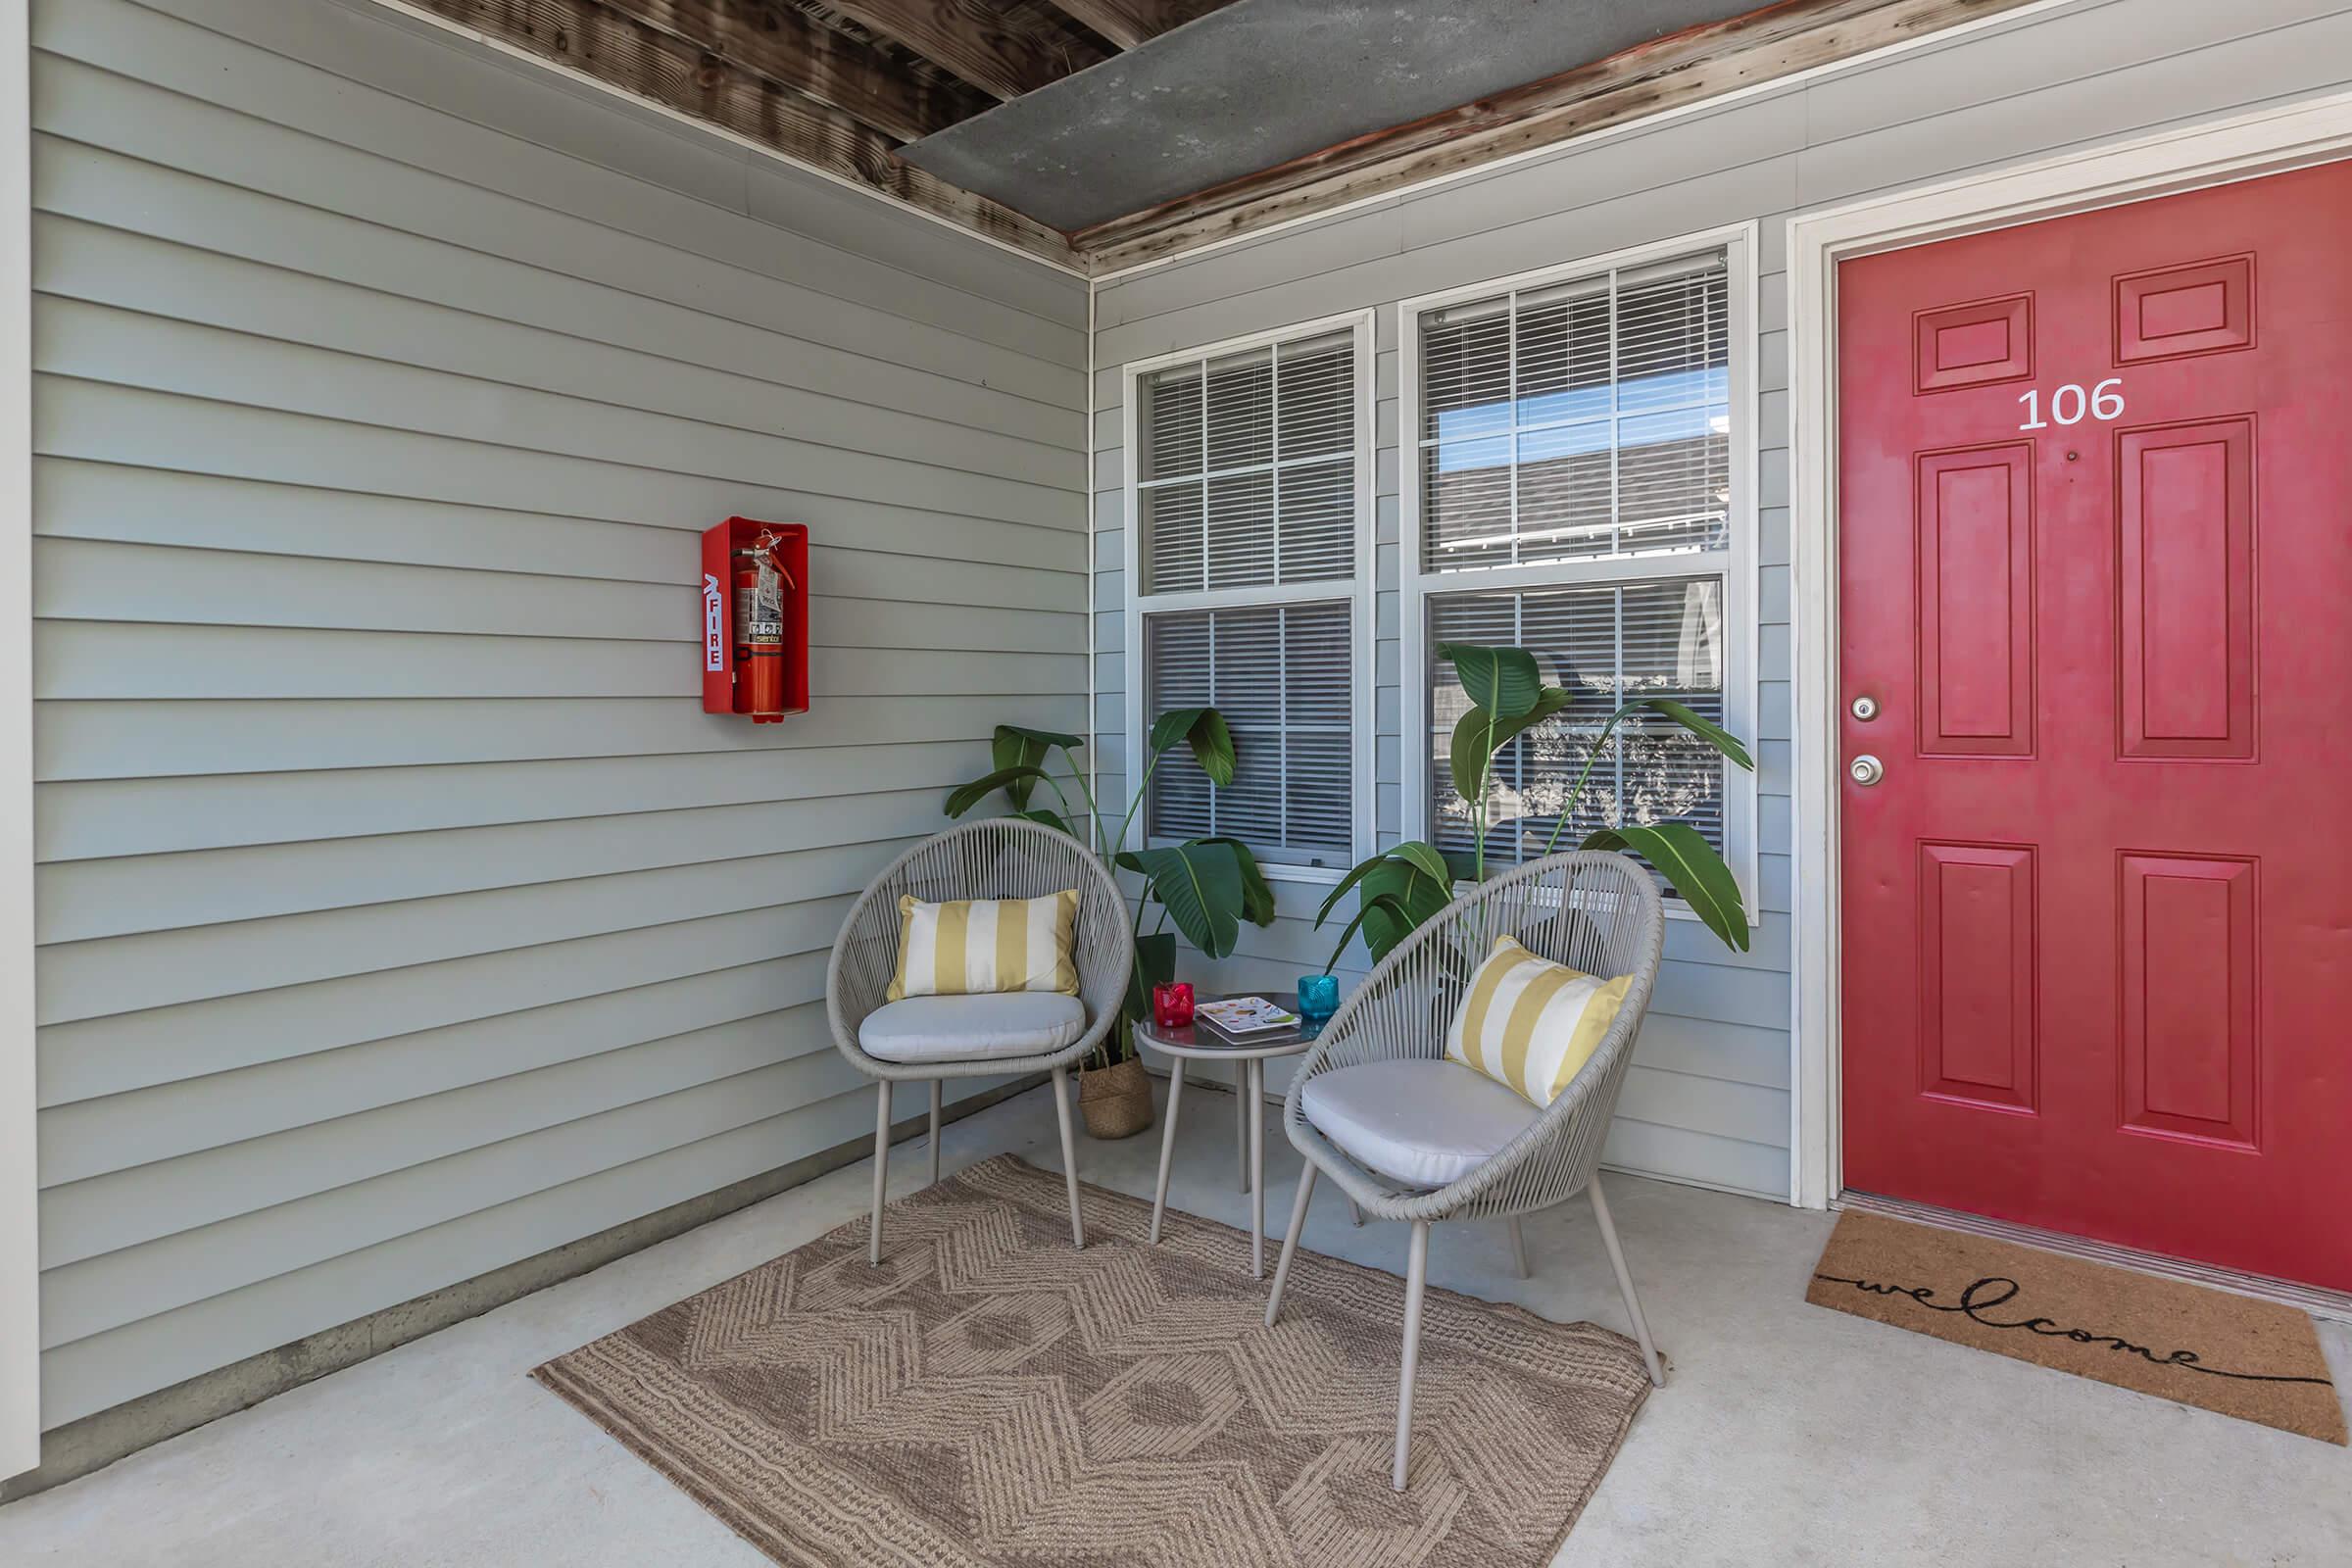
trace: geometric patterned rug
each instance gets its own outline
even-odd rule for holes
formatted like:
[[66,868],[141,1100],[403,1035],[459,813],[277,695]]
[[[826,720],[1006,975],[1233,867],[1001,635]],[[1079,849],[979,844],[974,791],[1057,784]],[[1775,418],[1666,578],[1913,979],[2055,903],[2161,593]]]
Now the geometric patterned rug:
[[912,1568],[1538,1568],[1548,1562],[1605,1471],[1650,1387],[1633,1342],[1590,1323],[1556,1325],[1516,1307],[1427,1290],[1409,1490],[1389,1487],[1403,1289],[1396,1276],[1300,1250],[1276,1329],[1261,1325],[1266,1286],[1249,1277],[1246,1234],[1170,1209],[1158,1248],[1148,1247],[1149,1202],[1083,1186],[1087,1248],[1071,1249],[1062,1177],[1003,1154],[891,1204],[882,1266],[866,1264],[864,1218],[537,1368],[535,1376],[777,1562],[825,1568],[886,1563]]

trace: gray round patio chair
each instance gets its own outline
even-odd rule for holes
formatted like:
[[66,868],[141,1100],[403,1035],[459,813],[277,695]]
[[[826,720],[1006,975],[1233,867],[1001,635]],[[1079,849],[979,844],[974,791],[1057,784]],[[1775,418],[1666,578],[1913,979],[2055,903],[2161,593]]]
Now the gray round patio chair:
[[[1662,1374],[1595,1170],[1661,960],[1663,903],[1649,872],[1628,857],[1576,851],[1537,860],[1465,893],[1390,953],[1332,1017],[1292,1081],[1283,1109],[1284,1131],[1305,1159],[1264,1319],[1272,1327],[1318,1174],[1330,1175],[1360,1214],[1410,1224],[1393,1486],[1404,1490],[1430,1227],[1441,1219],[1506,1218],[1519,1272],[1528,1272],[1519,1217],[1587,1192],[1651,1380],[1662,1387]],[[1505,933],[1543,956],[1595,976],[1633,976],[1619,1012],[1591,1058],[1550,1105],[1540,1108],[1494,1080],[1445,1057],[1446,1033],[1477,967]]]
[[[827,1009],[836,1046],[857,1070],[878,1082],[869,1262],[880,1263],[894,1083],[920,1080],[929,1085],[929,1181],[939,1180],[942,1083],[949,1078],[1051,1072],[1069,1199],[1073,1246],[1083,1247],[1068,1071],[1101,1044],[1120,1013],[1133,964],[1133,941],[1125,900],[1102,863],[1067,835],[1024,818],[999,818],[958,825],[916,846],[883,871],[851,908],[832,952],[827,974]],[[903,894],[924,902],[1039,897],[1073,888],[1080,893],[1073,946],[1080,994],[1016,993],[884,1000],[897,966]]]

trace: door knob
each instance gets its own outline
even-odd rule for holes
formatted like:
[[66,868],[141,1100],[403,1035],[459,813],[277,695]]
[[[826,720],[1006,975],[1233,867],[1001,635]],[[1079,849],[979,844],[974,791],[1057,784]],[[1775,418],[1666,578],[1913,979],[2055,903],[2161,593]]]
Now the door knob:
[[1849,775],[1858,785],[1873,786],[1882,780],[1885,771],[1880,760],[1874,756],[1866,754],[1854,758],[1848,764]]

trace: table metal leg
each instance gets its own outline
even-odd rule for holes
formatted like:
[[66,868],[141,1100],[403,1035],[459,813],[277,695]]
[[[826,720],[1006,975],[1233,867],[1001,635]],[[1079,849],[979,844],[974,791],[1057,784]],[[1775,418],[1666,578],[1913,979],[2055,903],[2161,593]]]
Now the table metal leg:
[[1248,1082],[1249,1152],[1251,1170],[1251,1262],[1253,1278],[1264,1278],[1264,1242],[1265,1220],[1263,1153],[1263,1065],[1261,1060],[1253,1059],[1248,1063]]
[[1176,1137],[1179,1102],[1185,1075],[1185,1058],[1172,1056],[1168,1093],[1165,1109],[1162,1147],[1155,1187],[1154,1203],[1149,1239],[1151,1245],[1156,1245],[1160,1237],[1169,1182],[1173,1147]]
[[1239,1169],[1239,1189],[1247,1194],[1250,1189],[1251,1177],[1250,1159],[1249,1125],[1251,1074],[1250,1062],[1240,1064],[1234,1089],[1236,1107],[1237,1162]]

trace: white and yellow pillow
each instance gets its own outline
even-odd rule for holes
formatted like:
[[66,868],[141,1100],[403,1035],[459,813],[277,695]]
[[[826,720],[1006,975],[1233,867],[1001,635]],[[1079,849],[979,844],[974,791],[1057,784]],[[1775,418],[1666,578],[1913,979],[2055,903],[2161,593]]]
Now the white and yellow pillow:
[[1489,958],[1481,965],[1447,1032],[1446,1055],[1498,1081],[1539,1105],[1546,1105],[1562,1092],[1598,1046],[1624,1003],[1631,975],[1604,981],[1542,957],[1508,935],[1498,938]]
[[1079,893],[1074,889],[1033,899],[923,903],[906,894],[900,897],[901,937],[897,969],[886,993],[886,1001],[924,996],[1017,992],[1078,993],[1078,982],[1072,956]]

